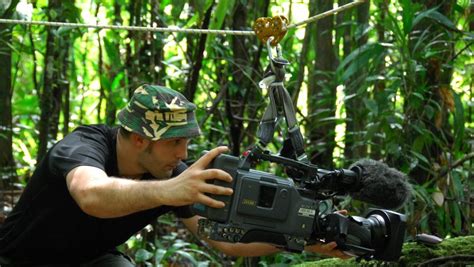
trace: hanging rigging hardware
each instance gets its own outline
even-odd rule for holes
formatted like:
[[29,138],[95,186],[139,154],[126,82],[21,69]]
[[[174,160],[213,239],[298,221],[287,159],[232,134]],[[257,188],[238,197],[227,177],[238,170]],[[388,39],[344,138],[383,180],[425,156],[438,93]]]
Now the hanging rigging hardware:
[[[266,69],[263,76],[263,80],[259,82],[260,88],[268,90],[270,101],[261,120],[257,135],[259,141],[254,149],[263,149],[272,141],[275,130],[280,120],[285,119],[287,126],[287,138],[280,153],[285,156],[297,159],[302,162],[309,162],[308,158],[304,150],[304,140],[299,128],[298,123],[292,101],[290,96],[284,85],[285,75],[285,67],[291,63],[282,57],[280,46],[277,42],[274,48],[273,48],[271,44],[275,36],[269,36],[266,42],[269,60],[269,65]],[[276,56],[275,56],[272,49],[276,50]]]
[[258,39],[263,43],[267,43],[270,37],[273,37],[270,43],[272,46],[276,46],[283,38],[287,32],[288,28],[288,20],[285,16],[279,15],[280,16],[268,17],[262,17],[257,19],[254,24],[253,29]]
[[[9,19],[4,19],[0,18],[0,24],[29,25],[39,25],[51,27],[87,28],[94,28],[99,30],[104,29],[136,31],[159,32],[180,32],[190,34],[209,34],[232,35],[255,35],[254,31],[221,30],[207,29],[186,29],[175,27],[159,27],[137,26],[108,25],[98,24],[70,23],[64,22],[42,21],[32,21]],[[289,29],[294,28],[310,23],[346,10],[354,7],[367,1],[365,0],[357,0],[334,9],[323,12],[300,22],[286,26]]]

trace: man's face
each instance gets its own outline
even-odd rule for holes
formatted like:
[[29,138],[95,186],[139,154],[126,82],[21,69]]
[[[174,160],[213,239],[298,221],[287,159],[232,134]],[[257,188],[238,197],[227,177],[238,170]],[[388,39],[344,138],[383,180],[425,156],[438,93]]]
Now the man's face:
[[141,166],[155,177],[159,179],[167,179],[171,177],[172,172],[181,161],[187,159],[187,152],[188,138],[170,138],[151,142],[145,150],[141,152],[138,159]]

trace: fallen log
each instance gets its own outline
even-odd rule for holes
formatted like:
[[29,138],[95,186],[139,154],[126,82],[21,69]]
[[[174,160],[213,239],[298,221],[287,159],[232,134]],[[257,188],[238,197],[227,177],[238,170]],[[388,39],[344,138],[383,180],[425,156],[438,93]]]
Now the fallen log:
[[462,236],[464,237],[449,238],[434,246],[430,246],[413,242],[408,242],[404,244],[401,257],[398,262],[383,262],[374,260],[370,261],[352,259],[344,260],[332,258],[312,262],[308,262],[295,266],[302,267],[335,266],[405,266],[474,266],[474,236]]

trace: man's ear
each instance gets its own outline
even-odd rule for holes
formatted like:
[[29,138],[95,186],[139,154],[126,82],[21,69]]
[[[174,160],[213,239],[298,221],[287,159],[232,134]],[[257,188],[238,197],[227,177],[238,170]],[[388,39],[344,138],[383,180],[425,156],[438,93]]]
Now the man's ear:
[[147,139],[136,133],[131,133],[130,138],[132,145],[134,146],[140,150],[147,148],[150,142],[151,141]]

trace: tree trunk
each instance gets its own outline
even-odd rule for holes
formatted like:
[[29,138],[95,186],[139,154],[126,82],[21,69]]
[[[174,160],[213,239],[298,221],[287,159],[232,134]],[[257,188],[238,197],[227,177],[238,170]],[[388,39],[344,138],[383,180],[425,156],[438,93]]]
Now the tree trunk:
[[[383,43],[386,41],[385,34],[386,29],[383,23],[386,21],[386,16],[388,11],[389,0],[380,0],[381,4],[380,3],[379,14],[380,18],[375,26],[377,32],[378,42]],[[385,93],[386,84],[385,80],[376,80],[374,87],[374,92],[373,97],[377,103],[386,103],[388,97],[386,91]],[[376,134],[373,138],[370,153],[370,158],[375,159],[380,159],[382,156],[382,151],[384,139]],[[378,72],[384,76],[386,72],[385,61],[384,59],[378,67]],[[379,110],[379,114],[384,114],[390,108],[389,105],[382,105],[378,105]]]
[[[114,58],[116,58],[118,62],[109,62],[108,70],[107,76],[110,82],[111,86],[110,88],[105,88],[106,90],[106,125],[115,125],[116,121],[117,106],[114,100],[116,94],[120,94],[118,88],[112,88],[113,81],[124,67],[120,57],[120,43],[116,40],[119,38],[111,38],[110,42],[112,43],[111,47],[113,47],[115,55]],[[115,1],[113,6],[114,8],[114,25],[122,25],[123,21],[121,15],[121,7],[119,2]],[[123,88],[126,83],[125,83],[124,79],[121,80],[119,88]],[[127,73],[127,71],[124,72]]]
[[[97,39],[99,52],[98,55],[98,67],[99,84],[100,86],[99,91],[99,95],[97,111],[97,120],[100,124],[101,120],[101,117],[102,103],[105,97],[105,90],[103,82],[104,77],[103,70],[103,51],[102,42],[100,34],[100,31],[97,31],[97,35],[96,33]],[[95,17],[97,18],[101,6],[99,1],[96,6]]]
[[[139,77],[140,73],[139,58],[140,43],[141,38],[139,37],[144,33],[133,31],[129,31],[128,36],[130,41],[126,46],[126,69],[128,85],[128,94],[130,99],[132,95],[139,84],[141,82]],[[141,0],[131,1],[130,2],[128,7],[130,15],[130,26],[141,26]]]
[[[334,16],[329,16],[317,22],[316,31],[314,35],[316,39],[315,45],[316,55],[316,61],[313,69],[309,76],[308,93],[308,99],[309,125],[307,126],[310,140],[313,149],[310,153],[311,162],[320,166],[329,167],[333,166],[333,152],[335,145],[335,122],[330,119],[335,117],[336,87],[333,81],[334,72],[338,64],[333,43]],[[321,0],[312,0],[309,5],[316,5],[317,9],[317,14],[332,9],[333,5],[333,1]]]
[[[3,183],[16,176],[15,163],[13,156],[12,143],[12,93],[13,93],[11,71],[11,55],[12,53],[11,46],[6,44],[11,44],[12,38],[12,26],[7,24],[0,24],[0,43],[4,44],[0,46],[0,62],[2,62],[2,66],[0,69],[0,126],[0,190],[6,189],[7,185]],[[10,18],[15,10],[19,0],[11,2],[4,14],[2,14],[1,18]]]
[[[367,121],[366,122],[367,110],[365,107],[364,100],[368,98],[367,92],[360,90],[364,85],[367,74],[367,66],[360,66],[357,71],[346,83],[345,96],[354,96],[345,101],[346,111],[346,125],[345,148],[344,154],[346,160],[352,161],[367,156],[367,147],[365,137]],[[368,25],[370,1],[367,1],[363,4],[358,6],[356,10],[357,24],[356,28],[359,29],[355,32],[363,33],[369,25]],[[368,36],[366,34],[362,36],[354,43],[355,47],[352,47],[353,43],[344,43],[351,46],[351,48],[345,48],[345,53],[350,53],[366,44]]]
[[[260,100],[262,96],[259,90],[256,86],[249,83],[249,88],[246,92],[244,96],[244,101],[248,103],[247,108],[247,112],[249,120],[247,126],[245,130],[241,132],[241,137],[239,138],[243,141],[246,136],[248,141],[244,144],[248,146],[255,144],[255,134],[257,131],[258,126],[260,122],[257,118],[257,114],[261,109],[262,105]],[[263,70],[262,66],[260,62],[262,51],[267,46],[260,42],[259,43],[257,50],[255,54],[253,54],[253,58],[251,66],[251,80],[258,82],[263,76]],[[268,15],[270,0],[265,0],[256,4],[256,6],[254,15],[255,19],[261,17],[267,17]]]
[[[56,140],[58,134],[61,110],[70,109],[63,104],[63,99],[65,95],[68,95],[67,91],[69,91],[68,70],[68,63],[70,40],[69,34],[57,36],[56,41],[59,45],[55,46],[54,57],[55,65],[53,79],[54,79],[53,86],[53,102],[50,125],[49,124],[50,132],[50,136],[52,140]],[[68,128],[68,124],[64,124],[63,127]],[[64,118],[65,123],[70,118]],[[66,1],[62,1],[63,4]]]
[[[39,142],[37,156],[37,162],[40,162],[45,155],[47,151],[48,146],[48,142],[50,138],[49,127],[51,121],[53,94],[53,88],[52,84],[54,81],[54,36],[52,32],[54,29],[50,27],[47,27],[46,50],[44,67],[45,66],[43,78],[43,86],[40,98],[40,107],[41,111],[39,125],[38,123],[39,131]],[[49,10],[52,10],[54,0],[49,3]]]
[[[474,199],[473,184],[467,186],[466,190],[466,194],[470,203],[466,208],[465,213],[467,218],[466,222],[467,228],[469,233],[473,233],[473,227],[472,220],[474,217]],[[474,176],[473,172],[474,170],[474,163],[473,165],[474,160],[471,158],[469,161],[469,168],[468,179],[473,180]],[[470,96],[470,99],[474,99],[474,93],[473,95],[474,87],[474,72],[471,72]],[[472,125],[473,114],[472,111],[472,105],[469,105],[468,110],[468,121],[469,125]],[[474,32],[474,20],[470,20],[469,26],[470,32]],[[474,5],[471,4],[469,13],[470,17],[474,15]],[[471,141],[470,147],[470,151],[474,151],[474,143]]]
[[62,109],[63,117],[63,130],[62,128],[63,137],[69,133],[70,109],[70,102],[69,98],[70,94],[70,82],[68,78],[70,75],[68,74],[70,65],[69,56],[70,51],[71,43],[70,35],[66,36],[63,36],[60,41],[61,41],[60,51],[61,51],[59,60],[60,66],[59,70],[60,78],[59,89],[61,93],[62,97],[62,103],[60,97],[58,115]]
[[[68,33],[59,34],[57,28],[47,27],[47,32],[45,62],[45,66],[43,82],[43,90],[40,94],[40,106],[41,112],[39,125],[39,141],[37,159],[38,163],[43,158],[47,151],[48,147],[48,142],[57,138],[58,128],[61,108],[65,106],[62,105],[63,92],[69,90],[69,82],[67,81],[68,59],[70,43]],[[64,4],[73,5],[73,0],[68,2],[56,0],[50,0],[48,4],[48,19],[51,21],[65,21],[66,15],[62,13]]]
[[[164,84],[163,79],[166,74],[165,69],[163,62],[164,56],[164,43],[163,41],[165,37],[163,33],[155,32],[152,38],[153,43],[151,49],[151,67],[150,71],[152,74],[152,80],[153,84]],[[159,15],[163,13],[160,9],[160,5],[159,0],[151,0],[152,9],[152,13],[151,25],[157,27],[165,27],[168,25],[165,25]]]
[[[245,75],[245,67],[250,64],[248,51],[250,50],[245,45],[246,36],[232,36],[232,48],[234,60],[234,64],[232,66],[232,75],[233,79],[230,86],[234,88],[238,88],[238,90],[230,90],[228,94],[226,94],[227,98],[226,103],[226,109],[227,117],[230,123],[230,128],[231,150],[233,155],[240,155],[240,145],[243,128],[243,117],[246,104],[243,99],[246,90],[248,90],[248,81]],[[244,29],[247,25],[247,13],[248,7],[240,2],[236,5],[236,9],[234,15],[232,28],[236,30]]]
[[[291,93],[293,104],[296,110],[300,91],[304,80],[305,74],[305,68],[307,67],[308,57],[308,51],[310,48],[310,44],[315,24],[311,23],[306,25],[304,37],[301,51],[299,56],[298,65],[297,63],[299,69],[297,73],[296,83],[293,90]],[[309,5],[309,17],[316,15],[316,5]]]
[[[193,65],[191,69],[191,73],[186,83],[184,95],[189,101],[193,102],[199,78],[199,73],[202,67],[202,63],[204,55],[206,41],[208,34],[201,34],[199,38],[198,44],[195,48],[194,54],[192,58],[193,58]],[[204,19],[201,26],[201,29],[208,29],[211,17],[212,9],[213,11],[215,1],[214,0],[208,9],[205,14]]]

